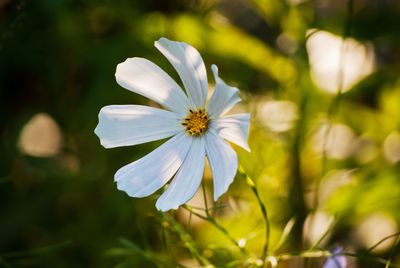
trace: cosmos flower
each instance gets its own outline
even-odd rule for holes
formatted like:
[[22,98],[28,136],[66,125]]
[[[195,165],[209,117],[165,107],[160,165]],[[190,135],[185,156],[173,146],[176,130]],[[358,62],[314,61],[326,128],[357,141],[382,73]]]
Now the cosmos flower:
[[170,181],[174,177],[169,185],[156,202],[157,209],[164,211],[177,208],[191,199],[196,192],[201,183],[205,165],[205,157],[208,158],[213,176],[214,190],[214,199],[216,200],[227,191],[236,174],[238,163],[237,155],[227,141],[234,143],[249,151],[247,140],[248,136],[250,114],[224,115],[240,100],[238,88],[228,86],[218,75],[218,69],[215,65],[211,66],[215,81],[215,90],[207,102],[208,84],[205,65],[198,51],[188,44],[162,38],[155,42],[156,48],[164,55],[177,71],[187,92],[184,92],[176,82],[155,64],[143,58],[130,58],[118,65],[115,74],[118,84],[131,91],[146,97],[160,104],[164,109],[138,105],[112,105],[104,107],[100,110],[99,119],[95,132],[105,148],[134,145],[172,137],[156,149],[142,158],[119,169],[114,176],[118,189],[124,191],[131,197],[143,197],[151,195]]

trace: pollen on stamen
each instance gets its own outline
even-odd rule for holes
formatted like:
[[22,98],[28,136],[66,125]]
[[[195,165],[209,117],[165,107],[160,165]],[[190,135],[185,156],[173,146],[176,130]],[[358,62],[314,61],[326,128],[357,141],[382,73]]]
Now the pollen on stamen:
[[189,109],[189,112],[186,118],[183,119],[181,124],[186,127],[186,132],[191,135],[194,136],[198,136],[203,134],[207,131],[209,122],[210,120],[208,116],[208,115],[204,109],[200,109],[196,110]]

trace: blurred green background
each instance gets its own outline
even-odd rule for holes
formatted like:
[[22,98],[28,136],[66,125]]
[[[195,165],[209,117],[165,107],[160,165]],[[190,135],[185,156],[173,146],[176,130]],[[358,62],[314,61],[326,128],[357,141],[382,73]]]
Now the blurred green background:
[[[271,252],[278,254],[315,247],[329,250],[338,246],[347,250],[364,251],[383,238],[399,231],[400,207],[400,2],[396,0],[314,0],[154,0],[148,1],[0,0],[0,267],[158,267],[176,266],[175,261],[194,268],[195,262],[181,239],[162,219],[154,207],[156,196],[134,200],[116,189],[112,176],[118,168],[145,155],[160,143],[154,143],[108,150],[102,148],[94,132],[100,107],[113,104],[155,104],[118,86],[114,77],[116,65],[129,57],[144,57],[159,65],[178,81],[178,75],[152,44],[161,37],[187,42],[199,50],[205,60],[211,87],[210,64],[217,64],[224,81],[239,88],[244,102],[235,110],[253,113],[250,140],[251,154],[235,146],[243,166],[256,182],[269,212],[272,225]],[[263,244],[264,232],[261,214],[251,190],[239,175],[213,213],[228,230],[252,253],[260,254]],[[237,259],[238,253],[217,229],[182,210],[170,213],[193,238],[203,255],[218,267]],[[385,259],[391,256],[400,264],[400,250],[394,236],[370,251],[374,255]],[[366,262],[353,259],[350,267],[383,267],[380,263]],[[205,172],[205,186],[211,197],[212,187],[210,171]],[[204,206],[201,194],[192,201],[193,206]],[[278,245],[285,227],[289,231],[282,245]],[[348,37],[343,44],[341,36]]]

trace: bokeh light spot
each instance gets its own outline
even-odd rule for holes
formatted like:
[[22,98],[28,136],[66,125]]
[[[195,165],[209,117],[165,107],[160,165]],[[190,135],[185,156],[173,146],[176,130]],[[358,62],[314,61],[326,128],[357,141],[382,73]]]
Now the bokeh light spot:
[[62,134],[60,129],[58,125],[52,117],[47,114],[43,113],[39,113],[32,117],[29,121],[23,128],[20,135],[18,145],[19,150],[23,153],[27,155],[38,157],[49,157],[54,156],[58,154],[60,150],[62,142]]

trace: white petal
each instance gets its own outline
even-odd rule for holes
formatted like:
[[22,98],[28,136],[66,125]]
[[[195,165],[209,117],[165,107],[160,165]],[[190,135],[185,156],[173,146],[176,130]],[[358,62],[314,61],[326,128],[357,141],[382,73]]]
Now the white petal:
[[218,198],[227,191],[229,186],[232,182],[236,174],[238,164],[238,160],[237,156],[235,152],[230,145],[219,136],[211,130],[205,135],[206,147],[206,152],[210,165],[213,177],[214,185],[214,199],[216,202]]
[[167,183],[182,164],[189,150],[192,139],[184,133],[180,133],[172,138],[150,153],[138,160],[119,169],[115,175],[115,179],[118,189],[124,191],[131,197],[142,197],[150,195]]
[[247,140],[248,140],[249,128],[249,124],[250,114],[248,113],[246,114],[239,114],[231,115],[223,117],[211,122],[211,128],[215,129],[219,135],[227,140],[240,146],[248,151],[250,151]]
[[198,51],[194,48],[186,43],[169,40],[165,38],[160,38],[155,44],[156,48],[165,56],[177,71],[185,87],[189,98],[190,104],[193,108],[203,108],[207,97],[208,87],[207,75],[204,63]]
[[198,138],[192,138],[193,141],[190,149],[181,167],[165,192],[160,197],[157,201],[156,204],[157,209],[164,211],[177,208],[191,199],[196,192],[201,182],[203,174],[205,162],[205,144],[203,136]]
[[211,66],[213,72],[214,78],[216,82],[214,91],[208,104],[207,110],[212,118],[217,118],[222,115],[229,111],[233,106],[241,100],[239,96],[239,90],[235,87],[228,86],[218,75],[218,69],[216,65]]
[[173,111],[181,113],[185,113],[188,102],[187,98],[185,94],[176,82],[155,64],[143,58],[128,58],[125,62],[118,64],[115,75],[118,84],[127,89],[150,99]]
[[172,136],[183,130],[180,121],[179,115],[173,112],[146,106],[134,105],[110,105],[102,108],[99,113],[99,123],[94,131],[100,139],[101,143],[105,148],[109,148],[139,144],[162,139]]

